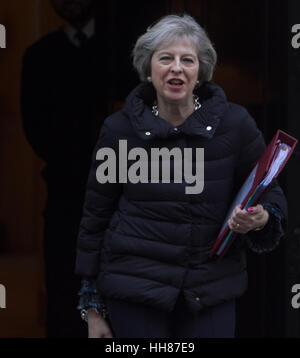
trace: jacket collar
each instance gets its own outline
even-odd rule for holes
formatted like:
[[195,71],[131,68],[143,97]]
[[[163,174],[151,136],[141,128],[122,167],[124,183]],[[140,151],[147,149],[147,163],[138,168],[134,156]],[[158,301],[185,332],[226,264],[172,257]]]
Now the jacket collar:
[[131,92],[127,98],[124,110],[130,117],[134,129],[140,138],[147,140],[155,138],[166,138],[178,133],[178,130],[183,133],[190,136],[198,135],[208,139],[212,138],[219,124],[221,118],[224,114],[228,106],[226,96],[223,90],[218,86],[211,82],[206,82],[195,92],[199,97],[201,108],[194,112],[186,119],[184,123],[177,127],[177,132],[170,123],[160,118],[153,115],[152,110],[152,106],[156,97],[155,90],[151,84],[143,83],[138,86]]

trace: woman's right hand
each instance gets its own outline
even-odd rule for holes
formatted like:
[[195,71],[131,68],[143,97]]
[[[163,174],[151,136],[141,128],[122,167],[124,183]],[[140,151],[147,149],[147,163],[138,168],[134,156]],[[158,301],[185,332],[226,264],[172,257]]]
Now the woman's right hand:
[[93,310],[92,310],[87,313],[88,322],[88,338],[113,338],[113,336],[110,328],[108,324],[102,316],[98,313]]

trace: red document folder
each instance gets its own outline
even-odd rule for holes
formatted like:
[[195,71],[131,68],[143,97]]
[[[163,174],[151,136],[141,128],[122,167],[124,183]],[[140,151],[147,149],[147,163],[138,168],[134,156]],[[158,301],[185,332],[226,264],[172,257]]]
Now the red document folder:
[[257,204],[262,194],[279,174],[284,167],[291,155],[297,143],[297,140],[279,129],[276,134],[263,153],[243,185],[232,204],[219,234],[210,253],[210,256],[216,256],[220,259],[222,258],[234,240],[236,234],[232,231],[230,229],[227,223],[234,209],[237,205],[241,205],[242,208],[247,210],[249,206]]

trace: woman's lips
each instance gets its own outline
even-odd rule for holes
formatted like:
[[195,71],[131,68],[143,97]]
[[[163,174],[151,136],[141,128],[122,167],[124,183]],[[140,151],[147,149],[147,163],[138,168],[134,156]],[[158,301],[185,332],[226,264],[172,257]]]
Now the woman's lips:
[[182,89],[184,87],[184,83],[180,84],[172,84],[168,82],[168,84],[167,82],[169,88],[176,90]]
[[167,82],[169,88],[177,90],[182,88],[184,86],[184,82],[182,80],[178,79],[172,79],[168,81]]

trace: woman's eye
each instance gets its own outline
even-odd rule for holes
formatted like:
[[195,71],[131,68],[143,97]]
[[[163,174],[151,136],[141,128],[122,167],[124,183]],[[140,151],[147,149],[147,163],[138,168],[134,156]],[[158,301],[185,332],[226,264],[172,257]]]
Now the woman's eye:
[[193,63],[193,59],[189,58],[184,58],[184,62]]
[[164,56],[159,59],[164,61],[165,60],[170,60],[170,57],[168,56]]

